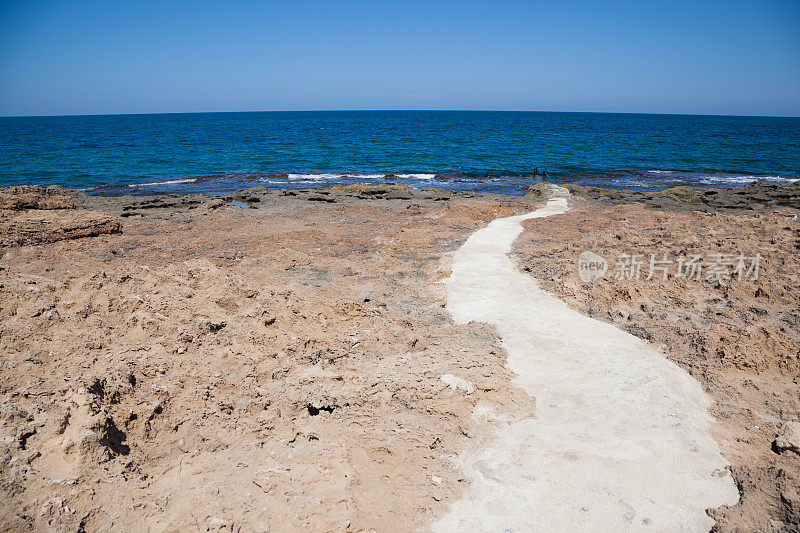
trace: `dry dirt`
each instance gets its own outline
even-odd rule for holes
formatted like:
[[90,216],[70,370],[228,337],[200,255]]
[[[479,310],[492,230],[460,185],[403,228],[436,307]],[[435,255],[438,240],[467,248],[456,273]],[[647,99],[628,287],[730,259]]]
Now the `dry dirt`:
[[351,190],[324,193],[251,191],[240,197],[258,209],[244,209],[203,197],[92,199],[71,193],[79,207],[125,215],[122,233],[37,245],[5,247],[0,265],[0,492],[0,530],[106,531],[111,530],[221,531],[322,530],[419,529],[439,517],[465,484],[451,459],[474,438],[472,412],[477,401],[487,402],[500,412],[532,413],[531,399],[511,386],[504,353],[493,330],[484,324],[454,325],[445,309],[443,285],[436,282],[447,276],[446,254],[456,249],[470,233],[493,218],[531,210],[530,201],[435,193]]
[[[527,395],[512,385],[505,354],[493,329],[480,324],[455,325],[443,306],[449,254],[489,219],[530,211],[535,200],[402,189],[354,187],[344,190],[286,192],[251,189],[222,200],[205,197],[91,198],[69,191],[15,191],[0,200],[3,220],[47,218],[49,225],[33,224],[40,246],[6,237],[0,261],[0,530],[104,531],[135,530],[419,530],[434,522],[467,487],[452,458],[487,435],[478,431],[471,412],[480,402],[510,417],[530,416],[535,407]],[[789,430],[774,443],[781,424],[800,420],[800,304],[800,228],[795,218],[777,216],[759,202],[756,216],[692,213],[692,206],[672,209],[683,200],[677,193],[648,200],[650,207],[670,206],[669,212],[575,200],[568,214],[528,221],[516,249],[521,266],[574,308],[643,337],[695,376],[715,400],[716,434],[743,494],[739,506],[711,511],[721,530],[797,530],[800,513],[800,461]],[[763,257],[759,282],[649,281],[578,281],[575,261],[585,248],[613,260],[620,253],[760,252]],[[122,234],[65,232],[75,214],[121,223]],[[758,189],[767,203],[789,194],[790,207],[795,191]],[[708,211],[723,210],[698,193],[690,197]],[[607,204],[631,201],[623,192]],[[255,210],[231,206],[231,198]]]
[[[695,377],[715,401],[712,413],[718,421],[715,434],[731,467],[741,495],[739,505],[710,511],[720,531],[796,531],[800,524],[800,455],[789,450],[781,451],[773,444],[782,424],[800,421],[800,228],[795,211],[754,215],[689,212],[680,213],[650,210],[639,204],[610,206],[591,201],[574,200],[571,213],[527,221],[514,249],[520,266],[540,281],[540,285],[586,315],[612,323],[650,342]],[[751,256],[761,253],[759,280],[698,280],[677,277],[676,264],[665,281],[660,271],[648,281],[649,253],[674,258],[680,255],[723,253]],[[610,268],[604,277],[592,283],[583,283],[578,276],[577,259],[584,250],[590,250],[606,258]],[[615,269],[618,254],[644,254],[645,262],[640,280],[616,280]]]

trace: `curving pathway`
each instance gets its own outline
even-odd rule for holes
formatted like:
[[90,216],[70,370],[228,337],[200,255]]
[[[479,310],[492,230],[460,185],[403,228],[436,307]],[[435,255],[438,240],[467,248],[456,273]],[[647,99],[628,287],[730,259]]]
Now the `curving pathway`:
[[447,308],[457,322],[482,321],[495,326],[508,353],[508,366],[517,374],[516,383],[536,399],[536,417],[504,424],[487,447],[469,449],[459,461],[472,485],[433,528],[437,531],[708,531],[714,523],[704,510],[738,501],[738,493],[717,445],[709,433],[712,418],[706,411],[711,402],[694,379],[643,341],[608,324],[583,316],[539,288],[535,280],[519,271],[507,254],[522,229],[521,220],[566,212],[568,191],[554,186],[547,205],[529,214],[499,219],[473,234],[455,254],[451,277],[447,281]]

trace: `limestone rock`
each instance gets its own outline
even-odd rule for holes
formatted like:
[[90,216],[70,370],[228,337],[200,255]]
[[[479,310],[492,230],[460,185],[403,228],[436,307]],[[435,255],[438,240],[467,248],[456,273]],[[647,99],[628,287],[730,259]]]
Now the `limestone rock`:
[[473,384],[469,381],[454,375],[450,374],[442,375],[440,379],[453,390],[459,389],[462,390],[468,394],[472,394],[474,392],[474,388]]
[[66,240],[121,232],[121,224],[116,218],[106,213],[97,211],[68,210],[33,210],[18,212],[5,210],[0,212],[0,246],[11,246],[48,243]]
[[541,198],[543,195],[544,188],[541,183],[537,183],[539,184],[530,185],[526,194],[525,193],[525,197],[534,198]]
[[774,442],[774,448],[778,453],[791,452],[800,455],[800,422],[787,422],[782,425]]
[[75,209],[75,203],[72,198],[66,195],[64,190],[60,187],[54,186],[45,188],[38,186],[14,186],[0,189],[0,209],[8,209],[17,211],[27,209],[41,209],[45,210],[60,209]]
[[226,204],[222,199],[216,198],[202,204],[205,210],[214,210],[221,207]]

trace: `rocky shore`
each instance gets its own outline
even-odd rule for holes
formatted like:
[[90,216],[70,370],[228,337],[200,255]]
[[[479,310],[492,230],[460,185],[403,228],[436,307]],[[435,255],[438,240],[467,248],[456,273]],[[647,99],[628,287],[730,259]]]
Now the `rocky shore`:
[[[496,334],[485,324],[454,325],[445,310],[441,279],[447,276],[446,257],[474,230],[495,218],[531,209],[529,199],[454,195],[446,191],[414,191],[390,186],[292,192],[253,189],[230,197],[92,198],[68,191],[30,189],[5,192],[37,197],[8,216],[39,215],[62,221],[82,212],[115,219],[122,231],[90,237],[46,232],[38,246],[8,237],[0,264],[0,350],[3,354],[0,387],[0,523],[3,530],[296,530],[371,530],[394,524],[401,529],[418,530],[441,515],[465,483],[451,459],[475,437],[471,412],[480,401],[502,412],[531,413],[534,407],[514,390]],[[65,195],[58,209],[38,209]]]
[[117,233],[121,232],[121,223],[114,217],[105,213],[83,209],[76,209],[76,204],[63,188],[57,187],[29,187],[23,186],[4,189],[0,193],[0,246],[28,245],[37,244]]
[[715,188],[705,189],[681,186],[669,188],[662,191],[649,191],[615,190],[566,184],[566,187],[576,196],[598,201],[606,205],[618,205],[636,202],[656,210],[680,212],[712,212],[741,214],[774,212],[782,210],[797,211],[800,207],[800,182],[781,184],[773,184],[753,182],[748,185],[723,189]]
[[[674,189],[649,193],[571,187],[578,196],[570,213],[524,222],[525,231],[516,242],[514,253],[520,267],[539,280],[540,286],[588,316],[611,323],[649,342],[695,377],[715,401],[712,412],[718,423],[717,435],[740,491],[740,502],[734,507],[710,510],[719,531],[795,531],[800,525],[800,459],[797,436],[787,439],[781,435],[796,435],[800,424],[800,272],[800,183],[780,186],[755,184],[717,191]],[[578,265],[579,255],[589,250],[607,261],[609,270],[593,283],[580,280]],[[735,273],[736,258],[760,255],[757,279]],[[679,273],[677,264],[680,256],[702,258],[699,271]],[[709,270],[718,255],[728,259],[727,270]],[[639,255],[638,276],[631,258]]]
[[[541,202],[536,187],[524,198],[388,185],[288,191],[257,187],[226,196],[93,197],[58,188],[24,187],[0,190],[0,349],[3,354],[0,387],[0,520],[2,529],[97,530],[121,529],[308,530],[424,529],[441,517],[467,486],[453,459],[468,446],[491,436],[477,429],[473,413],[491,410],[499,417],[533,416],[537,407],[515,386],[496,332],[485,323],[454,324],[444,307],[442,280],[449,275],[449,257],[471,233],[495,218],[528,212]],[[671,189],[658,194],[569,187],[574,195],[568,213],[528,222],[513,251],[521,267],[545,288],[584,314],[610,322],[642,338],[689,371],[715,400],[716,434],[742,494],[738,506],[710,510],[719,530],[793,530],[800,522],[800,462],[796,425],[800,418],[800,326],[797,303],[800,286],[799,184],[757,185],[714,191]],[[759,280],[614,279],[614,260],[618,254],[705,254],[711,251],[763,256]],[[587,248],[610,260],[607,277],[587,285],[577,277],[577,257]]]

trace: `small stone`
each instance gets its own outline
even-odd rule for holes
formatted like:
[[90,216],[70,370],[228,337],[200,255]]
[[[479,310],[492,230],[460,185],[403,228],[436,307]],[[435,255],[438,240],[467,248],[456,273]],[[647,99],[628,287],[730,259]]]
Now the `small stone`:
[[800,422],[786,422],[781,427],[773,444],[775,451],[779,453],[790,452],[800,455]]
[[474,388],[472,383],[462,378],[455,376],[451,374],[442,375],[440,379],[453,390],[460,389],[468,394],[472,394],[474,392]]

